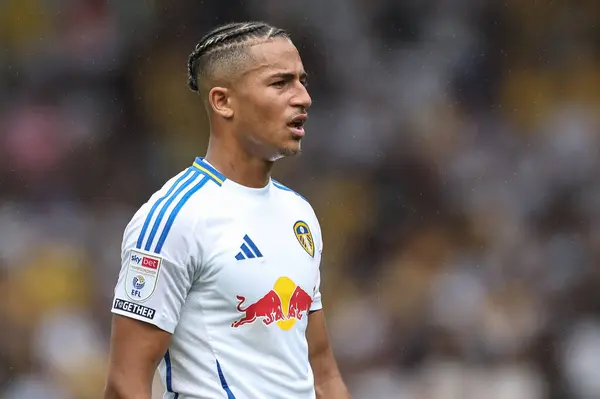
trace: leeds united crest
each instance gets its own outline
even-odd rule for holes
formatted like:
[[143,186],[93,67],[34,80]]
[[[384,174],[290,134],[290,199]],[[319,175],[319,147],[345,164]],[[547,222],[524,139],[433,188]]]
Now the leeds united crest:
[[314,240],[310,230],[308,226],[305,222],[301,221],[297,221],[294,225],[293,229],[296,237],[298,241],[305,251],[312,257],[314,257],[315,247]]

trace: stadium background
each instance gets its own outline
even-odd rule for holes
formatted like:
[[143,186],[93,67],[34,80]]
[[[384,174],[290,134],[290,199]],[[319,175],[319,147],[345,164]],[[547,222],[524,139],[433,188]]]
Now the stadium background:
[[564,1],[380,0],[230,1],[2,0],[0,12],[0,399],[99,399],[104,384],[112,291],[119,267],[119,249],[123,228],[137,207],[169,177],[204,153],[207,139],[206,121],[198,98],[186,88],[186,57],[204,32],[218,23],[241,19],[262,19],[290,30],[303,56],[314,101],[302,157],[278,163],[274,176],[311,200],[320,218],[325,238],[322,290],[334,349],[354,399],[485,399],[600,398],[600,3],[595,0]]

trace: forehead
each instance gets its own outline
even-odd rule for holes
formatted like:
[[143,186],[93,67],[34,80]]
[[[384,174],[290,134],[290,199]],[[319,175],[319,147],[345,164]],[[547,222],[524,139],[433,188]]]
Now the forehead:
[[253,62],[246,72],[252,74],[256,74],[261,76],[284,71],[294,73],[304,73],[303,65],[297,49],[289,39],[285,38],[276,38],[263,43],[254,45],[249,49]]

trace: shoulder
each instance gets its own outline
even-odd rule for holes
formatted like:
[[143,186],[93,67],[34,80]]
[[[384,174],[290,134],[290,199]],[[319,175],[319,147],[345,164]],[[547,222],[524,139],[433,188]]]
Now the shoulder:
[[[294,226],[294,230],[305,228],[308,229],[309,233],[314,235],[316,246],[318,253],[321,253],[323,248],[323,238],[320,223],[314,209],[308,200],[303,196],[279,182],[272,179],[273,185],[280,192],[281,192],[286,201],[290,201],[291,207],[300,211],[297,215],[301,218]],[[300,231],[296,234],[302,234]]]
[[301,201],[309,206],[311,206],[309,202],[305,197],[276,180],[272,178],[272,183],[275,188],[286,193],[285,195],[287,195],[290,200],[298,201],[301,200]]
[[182,171],[170,179],[157,191],[153,194],[147,202],[140,207],[126,228],[126,235],[132,235],[129,241],[138,248],[156,253],[161,253],[168,238],[175,236],[182,241],[188,241],[202,213],[201,209],[206,209],[204,205],[211,199],[220,188],[224,179],[219,173],[195,162],[194,165]]
[[309,200],[302,195],[285,185],[276,180],[272,179],[273,187],[275,187],[278,192],[282,193],[282,197],[300,207],[303,207],[310,211],[316,217],[314,210]]
[[311,216],[314,222],[318,225],[318,219],[314,209],[308,199],[303,196],[285,185],[273,179],[272,182],[277,191],[281,193],[285,200],[293,204],[293,206],[301,208]]

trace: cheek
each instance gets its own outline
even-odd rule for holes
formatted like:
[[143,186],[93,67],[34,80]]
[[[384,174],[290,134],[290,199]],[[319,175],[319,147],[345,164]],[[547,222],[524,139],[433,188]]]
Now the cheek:
[[263,97],[260,101],[254,102],[251,112],[252,112],[251,118],[260,125],[277,125],[281,123],[284,116],[285,108],[280,105],[280,99],[275,98],[271,97]]
[[243,130],[250,132],[256,137],[262,140],[271,141],[280,135],[285,124],[286,110],[287,103],[284,94],[270,87],[256,87],[252,90],[248,90],[239,98],[240,114],[241,117],[239,123],[243,126]]

